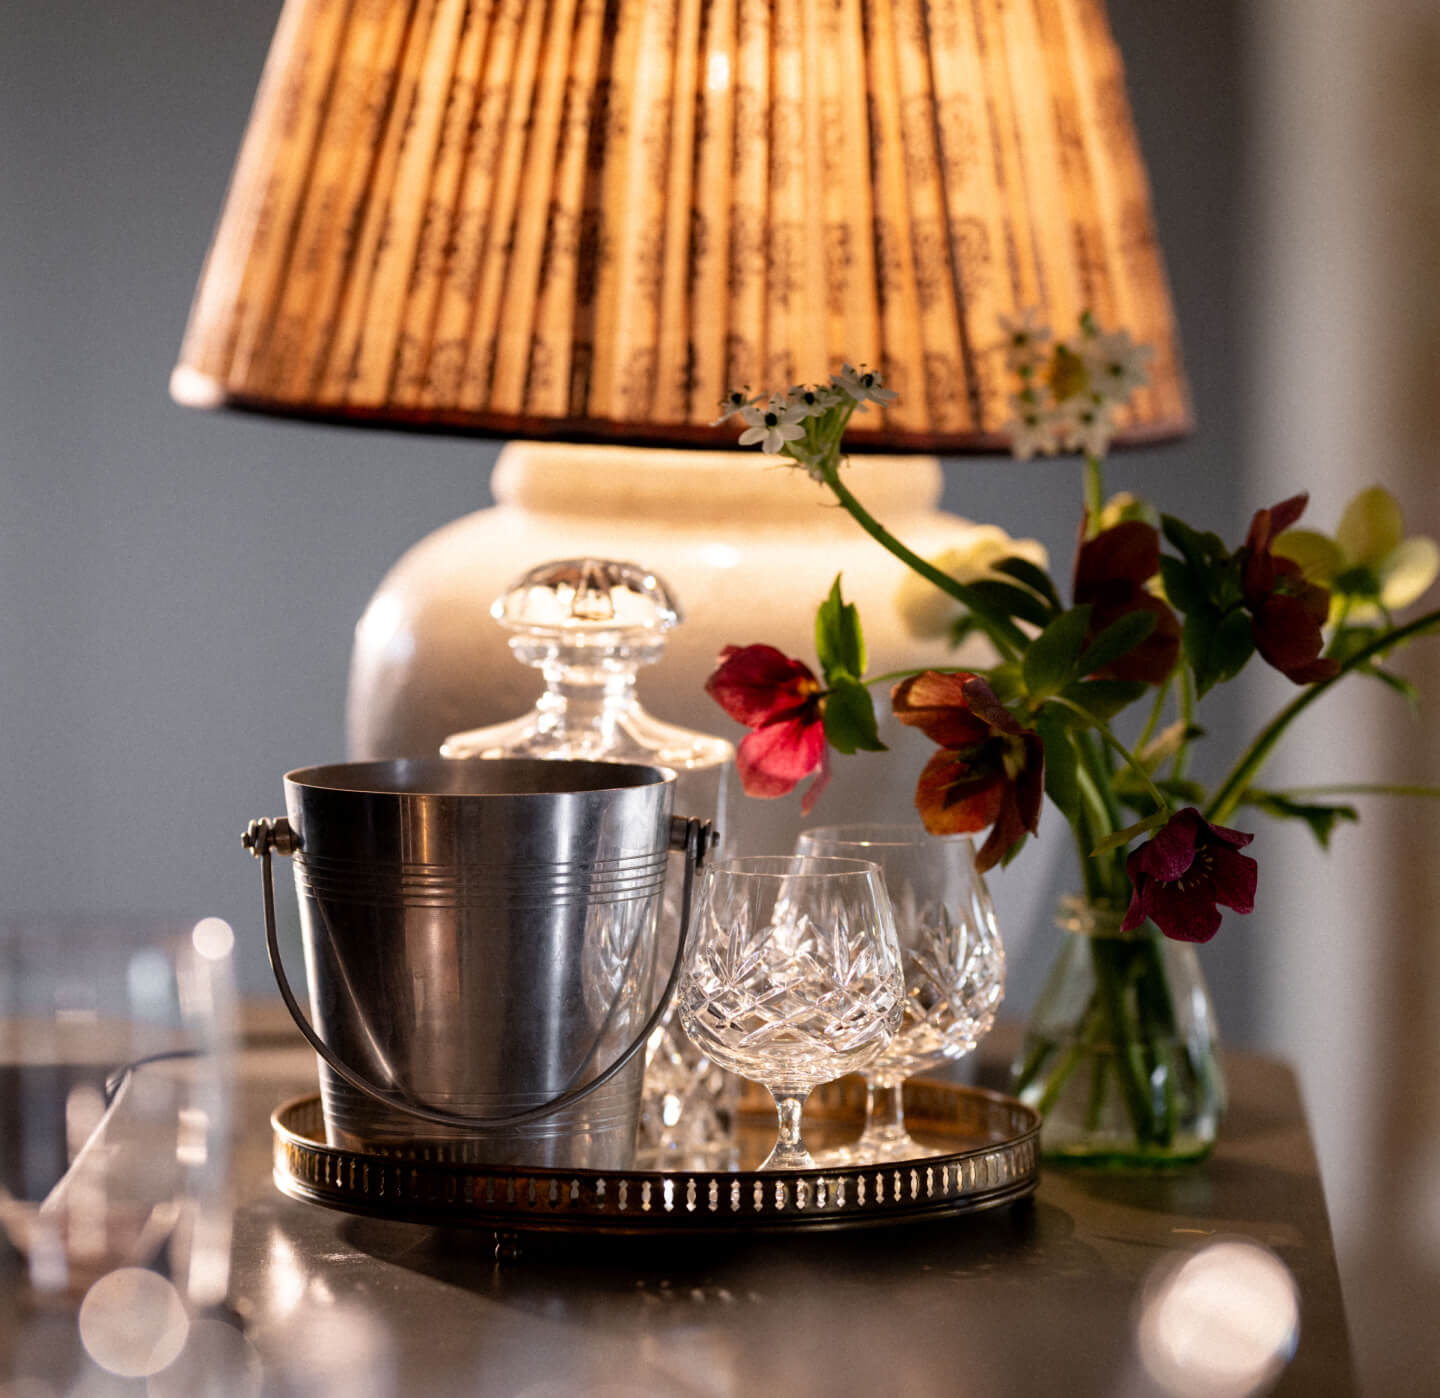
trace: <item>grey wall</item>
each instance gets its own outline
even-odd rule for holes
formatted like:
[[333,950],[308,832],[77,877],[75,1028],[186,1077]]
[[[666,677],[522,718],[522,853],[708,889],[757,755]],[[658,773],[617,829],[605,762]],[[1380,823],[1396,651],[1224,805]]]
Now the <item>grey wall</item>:
[[[237,843],[248,819],[278,811],[285,769],[342,756],[342,709],[351,628],[389,562],[430,528],[487,502],[490,445],[195,414],[170,405],[165,386],[279,5],[197,0],[15,0],[0,8],[0,803],[0,912],[189,912],[224,915],[242,935],[248,984],[266,984],[258,940],[258,874]],[[1241,270],[1237,0],[1183,6],[1112,0],[1176,292],[1201,429],[1189,443],[1115,464],[1111,483],[1146,490],[1166,508],[1201,517],[1233,539],[1245,525],[1238,501],[1237,287]],[[1069,558],[1079,481],[1068,466],[956,462],[948,470],[947,506],[1046,539],[1058,560]],[[1206,957],[1229,1033],[1247,1038],[1254,1018],[1244,923],[1231,923]],[[1041,969],[1016,967],[1012,1004],[1023,1005]]]

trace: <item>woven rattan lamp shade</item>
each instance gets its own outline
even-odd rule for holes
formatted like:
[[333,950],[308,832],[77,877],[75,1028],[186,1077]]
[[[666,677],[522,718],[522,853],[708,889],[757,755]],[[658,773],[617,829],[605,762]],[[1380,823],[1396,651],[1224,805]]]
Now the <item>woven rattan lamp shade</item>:
[[1167,288],[1121,66],[1100,0],[287,0],[193,309],[171,392],[184,403],[512,436],[731,445],[734,430],[708,427],[728,387],[772,388],[825,377],[845,360],[881,367],[899,402],[852,427],[853,444],[934,451],[991,449],[1008,414],[997,317],[1032,306],[1063,332],[1085,308],[1156,347],[1151,384],[1122,425],[1120,440],[1156,440],[1188,429],[1188,404]]

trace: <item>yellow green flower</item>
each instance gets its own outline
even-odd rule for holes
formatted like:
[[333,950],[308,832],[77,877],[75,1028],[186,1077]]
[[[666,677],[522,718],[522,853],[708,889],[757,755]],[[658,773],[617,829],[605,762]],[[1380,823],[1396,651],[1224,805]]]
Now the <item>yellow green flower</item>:
[[1331,590],[1330,623],[1343,619],[1358,624],[1374,622],[1416,601],[1430,586],[1440,571],[1440,548],[1429,536],[1405,536],[1401,507],[1385,488],[1376,485],[1358,493],[1347,506],[1333,538],[1311,530],[1286,530],[1272,542],[1272,552],[1298,563],[1306,580]]

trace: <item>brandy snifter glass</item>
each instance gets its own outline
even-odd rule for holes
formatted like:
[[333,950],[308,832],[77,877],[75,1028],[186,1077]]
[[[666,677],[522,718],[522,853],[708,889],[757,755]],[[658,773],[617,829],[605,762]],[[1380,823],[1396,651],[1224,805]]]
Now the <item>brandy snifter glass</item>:
[[806,1096],[818,1085],[864,1068],[886,1048],[902,1022],[904,981],[892,910],[880,868],[873,861],[788,855],[716,861],[704,868],[695,907],[695,924],[676,1000],[684,1032],[715,1062],[766,1087],[775,1099],[779,1126],[777,1144],[759,1169],[814,1169],[815,1162],[802,1141],[801,1117]]

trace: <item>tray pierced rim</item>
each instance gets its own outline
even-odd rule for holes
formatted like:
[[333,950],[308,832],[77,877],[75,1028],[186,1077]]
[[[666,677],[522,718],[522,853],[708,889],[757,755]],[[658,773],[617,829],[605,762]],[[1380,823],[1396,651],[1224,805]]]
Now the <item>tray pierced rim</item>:
[[1038,1185],[1040,1116],[1034,1109],[996,1091],[954,1084],[910,1081],[905,1091],[936,1134],[946,1134],[942,1122],[984,1121],[991,1139],[902,1163],[878,1162],[806,1171],[590,1169],[484,1165],[439,1158],[433,1149],[364,1151],[326,1145],[318,1092],[305,1094],[280,1104],[272,1114],[275,1184],[287,1197],[363,1215],[434,1225],[487,1228],[494,1231],[669,1236],[700,1234],[827,1230],[873,1226],[993,1209],[1028,1196]]

